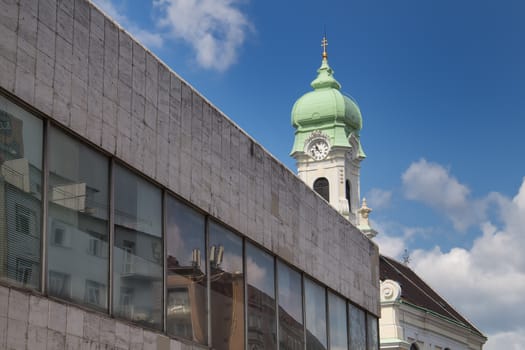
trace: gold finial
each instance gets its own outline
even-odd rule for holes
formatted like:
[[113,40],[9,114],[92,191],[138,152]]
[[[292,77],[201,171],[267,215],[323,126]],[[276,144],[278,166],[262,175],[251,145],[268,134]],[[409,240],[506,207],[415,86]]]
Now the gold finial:
[[322,40],[322,44],[321,45],[323,48],[323,52],[322,56],[324,60],[325,59],[327,58],[327,54],[326,47],[328,46],[328,42],[326,38],[326,36],[324,36]]

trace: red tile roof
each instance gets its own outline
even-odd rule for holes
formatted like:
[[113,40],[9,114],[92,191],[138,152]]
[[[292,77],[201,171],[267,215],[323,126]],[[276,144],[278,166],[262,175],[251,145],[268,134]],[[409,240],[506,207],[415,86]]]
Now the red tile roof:
[[478,329],[458,312],[446,301],[426,283],[413,271],[407,266],[393,259],[380,255],[380,277],[381,281],[388,279],[393,280],[400,284],[401,288],[401,299],[403,303],[412,305],[416,307],[424,309],[435,314],[458,324],[481,336],[485,337]]

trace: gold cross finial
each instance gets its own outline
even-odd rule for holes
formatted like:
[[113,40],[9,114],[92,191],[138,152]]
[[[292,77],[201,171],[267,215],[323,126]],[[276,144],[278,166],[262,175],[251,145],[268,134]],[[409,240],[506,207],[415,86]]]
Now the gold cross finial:
[[327,54],[326,47],[328,46],[328,42],[326,38],[326,36],[324,36],[322,40],[322,45],[321,45],[323,48],[323,52],[322,56],[324,60],[325,59],[327,58]]

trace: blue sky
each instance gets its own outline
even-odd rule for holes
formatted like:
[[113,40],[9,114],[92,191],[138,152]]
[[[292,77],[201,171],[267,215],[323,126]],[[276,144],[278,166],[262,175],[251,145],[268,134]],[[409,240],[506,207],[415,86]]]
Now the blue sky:
[[410,253],[412,267],[490,337],[486,349],[518,349],[525,341],[525,313],[515,307],[525,293],[525,259],[521,251],[525,241],[525,187],[521,188],[525,174],[524,150],[525,108],[525,4],[522,0],[440,0],[328,0],[323,2],[299,0],[159,0],[153,1],[95,0],[98,5],[280,160],[295,172],[295,162],[288,156],[294,139],[289,115],[294,101],[309,90],[321,61],[320,40],[327,30],[329,62],[345,92],[357,100],[363,115],[362,143],[368,158],[362,163],[361,192],[374,210],[371,217],[379,233],[377,241],[383,254],[400,257],[406,247]]

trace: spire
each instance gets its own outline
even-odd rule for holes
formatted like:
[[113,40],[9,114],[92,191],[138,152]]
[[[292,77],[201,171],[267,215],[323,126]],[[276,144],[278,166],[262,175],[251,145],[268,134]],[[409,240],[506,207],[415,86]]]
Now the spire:
[[322,40],[321,46],[323,47],[321,67],[318,70],[318,75],[316,79],[312,81],[311,85],[314,89],[327,88],[334,88],[340,90],[341,86],[333,76],[334,72],[331,68],[328,63],[328,56],[326,48],[328,45],[328,41],[325,34]]
[[322,56],[323,60],[326,60],[328,56],[327,54],[326,47],[328,46],[328,42],[325,35],[322,40],[322,44],[321,45],[323,48],[323,52]]
[[376,236],[377,235],[377,231],[372,228],[369,221],[369,215],[372,211],[372,209],[367,206],[366,198],[363,198],[362,205],[358,212],[359,215],[358,222],[359,223],[357,227],[370,239]]

